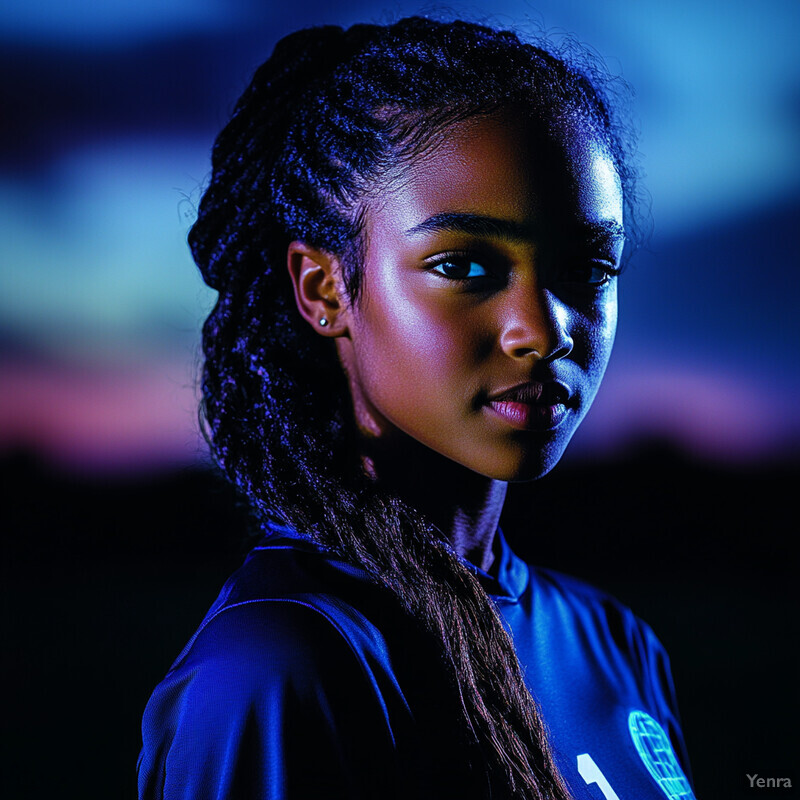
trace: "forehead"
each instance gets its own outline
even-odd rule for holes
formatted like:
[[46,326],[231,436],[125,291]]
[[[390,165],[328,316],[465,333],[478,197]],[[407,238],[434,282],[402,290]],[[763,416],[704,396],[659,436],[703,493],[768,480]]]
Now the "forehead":
[[573,118],[562,121],[556,129],[547,133],[524,116],[507,109],[492,115],[472,118],[452,124],[422,154],[405,161],[377,203],[371,205],[376,217],[395,216],[398,223],[413,227],[433,215],[445,212],[471,213],[540,226],[588,222],[614,221],[622,224],[622,193],[617,171],[601,139],[583,119]]

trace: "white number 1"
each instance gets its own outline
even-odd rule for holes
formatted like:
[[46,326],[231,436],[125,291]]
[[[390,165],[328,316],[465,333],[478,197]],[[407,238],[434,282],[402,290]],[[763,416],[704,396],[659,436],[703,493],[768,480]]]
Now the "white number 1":
[[588,785],[595,783],[603,793],[605,800],[620,800],[618,796],[590,755],[588,753],[577,756],[577,767],[580,775]]

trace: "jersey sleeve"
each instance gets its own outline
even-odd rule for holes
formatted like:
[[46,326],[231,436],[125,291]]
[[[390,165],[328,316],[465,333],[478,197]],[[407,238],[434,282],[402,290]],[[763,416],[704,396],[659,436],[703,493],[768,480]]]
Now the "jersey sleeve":
[[394,769],[392,736],[380,695],[354,648],[330,620],[305,604],[284,600],[249,602],[223,610],[206,625],[154,693],[145,711],[142,728],[143,745],[138,764],[140,800],[296,800],[309,797],[346,798],[390,797]]
[[658,711],[659,721],[669,738],[679,762],[687,778],[692,782],[690,766],[682,729],[669,657],[664,647],[648,624],[634,617],[638,629],[637,644],[638,654],[643,672],[643,679],[652,694],[651,701],[654,709]]

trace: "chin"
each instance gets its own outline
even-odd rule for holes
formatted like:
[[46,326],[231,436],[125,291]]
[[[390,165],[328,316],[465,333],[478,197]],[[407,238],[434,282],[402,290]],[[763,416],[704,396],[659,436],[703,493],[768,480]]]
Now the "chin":
[[536,465],[530,464],[526,464],[514,473],[502,479],[509,483],[525,483],[535,481],[549,473],[557,464],[558,460]]
[[511,483],[522,483],[536,480],[547,474],[557,465],[564,453],[569,440],[565,441],[553,442],[543,447],[532,449],[527,449],[512,463],[506,464],[500,471],[504,474],[495,478]]
[[477,466],[464,463],[470,469],[491,479],[511,483],[522,483],[536,480],[544,476],[554,468],[560,459],[563,449],[556,455],[548,454],[544,457],[530,457],[520,460],[511,460]]

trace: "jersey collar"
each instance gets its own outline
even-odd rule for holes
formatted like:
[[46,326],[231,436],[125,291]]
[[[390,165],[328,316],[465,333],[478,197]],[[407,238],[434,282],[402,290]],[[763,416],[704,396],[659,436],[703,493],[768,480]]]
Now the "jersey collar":
[[[476,566],[463,557],[459,556],[463,564],[476,575],[485,591],[494,598],[508,602],[516,602],[526,589],[530,578],[529,568],[510,548],[502,531],[498,528],[496,532],[493,547],[495,559],[488,572]],[[266,536],[255,549],[270,549],[283,546],[295,549],[313,550],[328,553],[327,549],[314,542],[305,535],[283,525],[270,521],[266,527]],[[360,569],[340,562],[339,567],[348,571],[353,570],[357,573],[361,573]]]
[[529,570],[526,564],[513,552],[508,544],[502,531],[498,528],[496,532],[493,547],[495,559],[488,572],[480,568],[463,558],[462,563],[476,575],[487,593],[494,598],[512,602],[516,602],[526,589],[529,581]]

